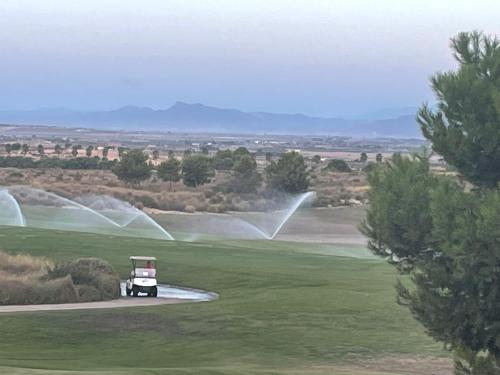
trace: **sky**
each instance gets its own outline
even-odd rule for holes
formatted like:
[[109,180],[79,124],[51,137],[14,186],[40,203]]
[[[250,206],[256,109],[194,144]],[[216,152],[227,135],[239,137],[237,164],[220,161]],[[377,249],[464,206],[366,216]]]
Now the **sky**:
[[460,31],[481,30],[489,34],[500,34],[500,2],[485,0],[304,0],[94,0],[77,1],[57,0],[0,0],[0,109],[31,109],[59,107],[83,110],[100,110],[132,105],[167,108],[177,101],[252,111],[300,113],[316,116],[353,117],[387,108],[410,107],[433,101],[428,78],[435,72],[453,69],[455,65],[449,49],[449,38]]

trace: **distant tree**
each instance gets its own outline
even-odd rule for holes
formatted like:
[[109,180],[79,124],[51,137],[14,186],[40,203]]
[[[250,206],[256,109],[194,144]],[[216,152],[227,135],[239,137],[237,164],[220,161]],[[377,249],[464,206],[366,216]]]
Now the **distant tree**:
[[376,157],[376,161],[377,163],[381,163],[383,160],[383,155],[381,153],[377,153]]
[[150,178],[151,174],[151,168],[147,163],[148,157],[142,150],[134,149],[135,150],[130,150],[122,156],[121,160],[115,166],[112,170],[113,172],[119,179],[132,184],[137,185],[141,182]]
[[21,150],[21,144],[17,142],[12,144],[11,143],[11,147],[12,151],[17,151]]
[[272,153],[270,152],[266,152],[265,155],[265,159],[267,162],[271,162],[272,160]]
[[9,156],[12,150],[12,148],[11,144],[7,143],[4,145],[6,153],[7,153]]
[[196,187],[204,184],[210,182],[210,177],[213,177],[213,172],[210,159],[204,155],[191,155],[183,159],[182,166],[182,171],[183,183],[187,186],[192,187]]
[[321,161],[321,156],[319,155],[314,155],[312,159],[313,162],[316,163],[320,163]]
[[267,182],[272,189],[289,193],[300,193],[306,191],[309,186],[309,174],[303,158],[298,152],[289,152],[284,154],[283,154],[277,162],[272,162],[266,169]]
[[238,147],[237,149],[233,151],[233,160],[235,160],[243,156],[251,156],[251,154],[249,150],[247,148],[243,147]]
[[205,145],[201,147],[201,150],[202,154],[207,155],[209,154],[209,150],[208,146]]
[[94,148],[92,145],[89,145],[86,149],[86,156],[89,157],[92,155],[92,152]]
[[71,152],[72,156],[76,157],[78,154],[78,150],[82,148],[82,146],[80,145],[74,145],[72,146],[72,150]]
[[62,153],[62,148],[60,144],[56,144],[54,148],[54,152],[59,155],[60,154]]
[[360,160],[362,163],[366,163],[368,159],[368,157],[366,153],[367,152],[362,152],[360,156]]
[[166,161],[164,161],[159,165],[158,170],[158,177],[165,181],[170,181],[170,189],[172,189],[172,183],[177,182],[181,179],[181,165],[180,161],[174,158],[171,158]]
[[233,158],[233,153],[231,150],[227,149],[223,150],[217,150],[217,151],[214,157],[222,159],[227,158]]
[[29,145],[25,143],[21,146],[20,147],[20,148],[16,146],[20,144],[14,144],[16,145],[15,149],[13,146],[13,150],[17,150],[21,149],[22,154],[26,155],[29,151]]
[[249,155],[243,155],[235,161],[232,169],[233,177],[229,183],[231,190],[235,192],[242,193],[248,193],[255,192],[260,185],[262,180],[261,175],[257,171],[257,165],[255,160]]
[[168,150],[168,159],[173,159],[175,156],[175,154],[173,150]]
[[72,146],[72,144],[68,142],[66,142],[64,146],[64,147],[66,150],[71,148]]
[[106,158],[107,160],[109,150],[110,148],[109,146],[105,146],[103,149],[103,158]]
[[233,154],[231,150],[218,150],[216,154],[214,155],[213,160],[213,167],[217,170],[230,170],[233,168],[234,162],[233,158]]
[[158,160],[160,155],[159,151],[158,150],[154,150],[152,154],[153,160]]
[[232,169],[234,164],[234,162],[232,158],[224,158],[222,159],[218,158],[214,158],[213,161],[213,166],[216,170],[220,170],[227,171]]
[[188,157],[192,155],[192,150],[190,149],[186,149],[185,151],[184,149],[183,155],[184,157]]
[[44,154],[44,146],[41,144],[40,143],[37,147],[37,151],[39,155],[43,156]]
[[329,161],[327,165],[324,169],[327,170],[338,172],[345,172],[347,173],[352,171],[352,170],[349,166],[344,160],[340,159],[333,159]]

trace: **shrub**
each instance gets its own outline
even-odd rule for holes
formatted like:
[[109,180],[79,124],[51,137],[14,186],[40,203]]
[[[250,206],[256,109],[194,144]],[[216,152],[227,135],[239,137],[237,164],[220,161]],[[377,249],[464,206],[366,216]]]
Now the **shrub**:
[[49,279],[61,277],[66,275],[70,275],[73,282],[78,289],[80,302],[86,301],[107,300],[116,298],[120,296],[120,279],[109,263],[103,260],[95,258],[82,258],[72,261],[58,263],[49,273]]
[[1,252],[0,253],[0,272],[8,273],[14,276],[37,275],[46,274],[51,267],[53,266],[52,262],[40,257],[36,258],[28,255],[24,255],[20,254],[16,255],[11,255]]
[[190,213],[194,213],[196,210],[194,206],[190,205],[186,205],[185,208],[185,212]]
[[207,207],[207,211],[213,213],[223,213],[224,211],[224,206],[219,204],[212,204]]
[[4,277],[0,279],[0,304],[6,305],[15,304],[49,304],[71,302],[78,302],[78,297],[77,292],[70,276],[66,277],[42,282],[38,280],[27,279],[7,278]]
[[140,201],[143,205],[144,206],[152,208],[158,208],[158,205],[154,198],[148,195],[139,195],[141,196],[137,196],[135,200]]
[[26,255],[11,255],[0,252],[0,304],[45,304],[109,300],[120,296],[120,278],[108,263],[99,259],[89,258],[66,262],[61,262],[54,266],[52,262],[43,258],[38,258]]
[[329,161],[327,165],[324,169],[327,170],[341,172],[351,172],[352,170],[349,166],[344,160],[338,159],[334,159]]

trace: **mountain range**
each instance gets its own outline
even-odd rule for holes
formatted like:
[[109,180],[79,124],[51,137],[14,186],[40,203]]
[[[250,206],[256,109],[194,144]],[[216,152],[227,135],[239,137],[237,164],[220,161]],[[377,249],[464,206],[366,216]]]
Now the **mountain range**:
[[[246,112],[234,109],[227,109],[208,106],[201,104],[190,104],[182,102],[177,102],[169,108],[156,110],[148,107],[126,106],[115,110],[99,111],[79,111],[60,108],[18,111],[20,110],[0,111],[0,123],[18,125],[52,125],[72,127],[82,127],[104,129],[183,132],[254,133],[281,134],[319,134],[372,137],[422,138],[420,130],[415,120],[415,115],[408,113],[389,118],[380,118],[380,112],[371,119],[366,117],[355,119],[316,117],[308,116],[301,114],[288,114],[261,112]],[[391,110],[390,114],[397,114],[397,111]]]

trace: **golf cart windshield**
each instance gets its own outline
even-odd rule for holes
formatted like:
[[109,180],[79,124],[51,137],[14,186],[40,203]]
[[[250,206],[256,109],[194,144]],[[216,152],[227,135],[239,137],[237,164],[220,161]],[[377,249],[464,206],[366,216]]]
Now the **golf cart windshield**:
[[148,268],[135,268],[134,272],[135,276],[135,277],[150,278],[155,278],[156,276],[156,269]]
[[152,278],[156,278],[156,258],[152,257],[143,257],[136,256],[130,258],[132,262],[134,277]]

